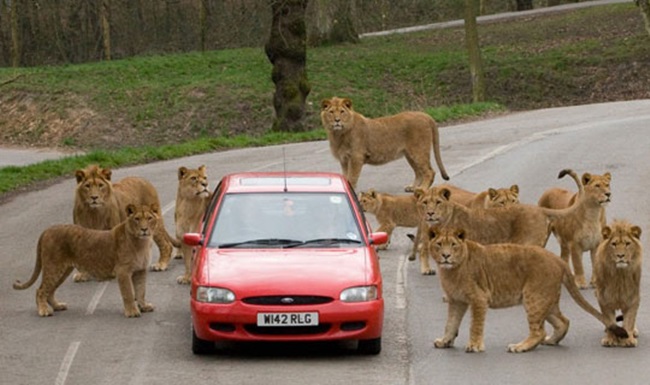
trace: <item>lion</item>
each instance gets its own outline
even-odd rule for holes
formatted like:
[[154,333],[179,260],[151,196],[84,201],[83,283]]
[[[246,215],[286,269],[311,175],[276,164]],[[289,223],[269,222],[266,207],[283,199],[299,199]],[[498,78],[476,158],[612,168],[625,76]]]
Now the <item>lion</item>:
[[[538,206],[519,203],[505,207],[487,208],[472,208],[464,206],[453,201],[451,191],[445,187],[441,188],[433,186],[418,198],[418,205],[425,221],[430,225],[461,227],[466,231],[469,239],[483,244],[512,243],[530,245],[545,246],[551,233],[551,224],[554,220],[566,218],[575,213],[585,199],[589,199],[582,193],[575,204],[566,209],[550,209]],[[580,191],[582,191],[582,185],[578,185]]]
[[508,206],[520,203],[519,198],[519,188],[517,184],[513,184],[508,188],[490,188],[477,194],[468,206],[472,208],[485,208],[508,207]]
[[[567,190],[559,188],[552,188],[545,191],[538,201],[538,206],[557,209],[569,207],[580,201],[581,203],[575,214],[567,218],[555,220],[552,224],[552,232],[560,244],[562,260],[568,261],[570,255],[576,282],[580,288],[585,289],[593,286],[593,269],[596,250],[602,238],[601,231],[606,222],[605,206],[611,201],[611,193],[610,184],[612,175],[608,172],[602,175],[596,175],[584,173],[580,180],[574,171],[562,171],[558,178],[569,175],[575,180],[577,184],[582,184],[584,192],[589,198],[580,200],[577,193],[572,193]],[[589,251],[592,264],[592,279],[588,285],[584,270],[582,256],[585,251]]]
[[41,284],[36,293],[36,302],[39,316],[45,317],[53,315],[53,311],[67,310],[67,304],[55,300],[55,291],[66,279],[75,267],[90,274],[98,280],[106,280],[117,278],[124,307],[124,316],[129,317],[139,317],[142,312],[150,312],[154,310],[153,305],[145,301],[146,276],[151,254],[152,237],[161,222],[159,206],[155,204],[137,206],[129,203],[125,210],[126,220],[109,230],[96,230],[73,224],[57,225],[48,228],[39,236],[35,267],[29,281],[22,283],[18,280],[12,285],[15,290],[23,290],[32,286],[42,272]]
[[[565,337],[569,327],[569,320],[561,313],[559,305],[562,285],[566,288],[573,299],[580,307],[600,321],[609,332],[620,338],[628,338],[628,333],[613,320],[597,311],[581,294],[573,279],[568,264],[549,251],[539,246],[508,244],[482,245],[468,239],[464,229],[431,227],[429,231],[429,251],[438,266],[440,282],[448,301],[448,316],[443,337],[436,339],[433,345],[437,348],[448,348],[452,346],[458,334],[460,323],[468,308],[472,312],[469,341],[465,348],[465,352],[481,352],[485,350],[483,337],[486,312],[488,308],[504,308],[522,304],[526,310],[529,327],[529,335],[519,343],[508,345],[507,352],[528,352],[540,344],[556,345]],[[546,336],[544,321],[550,322],[554,330],[552,336]]]
[[623,326],[630,337],[623,339],[608,331],[601,341],[601,345],[609,347],[615,346],[636,347],[638,334],[636,327],[636,317],[640,302],[640,283],[642,268],[642,246],[640,241],[641,231],[640,227],[623,220],[614,220],[611,225],[604,227],[602,231],[603,240],[599,245],[595,254],[594,269],[595,296],[600,306],[601,311],[609,322],[615,320],[617,310],[622,311],[623,321]]
[[[199,230],[200,223],[212,196],[208,188],[208,182],[205,164],[195,169],[189,169],[181,166],[178,170],[178,186],[175,209],[175,219],[176,235],[177,239],[181,239],[185,233],[200,231]],[[189,246],[183,243],[181,247],[185,268],[185,273],[177,278],[178,284],[186,284],[190,283],[191,268],[193,249]]]
[[424,112],[407,111],[395,115],[373,119],[367,118],[352,109],[352,101],[348,98],[333,97],[321,101],[321,121],[326,130],[332,155],[340,162],[343,174],[353,187],[356,188],[363,164],[382,165],[405,156],[415,175],[414,183],[405,187],[405,191],[413,192],[416,187],[428,188],[433,182],[435,173],[431,165],[430,156],[432,147],[436,163],[444,180],[449,179],[440,155],[438,127],[434,119]]
[[[101,230],[108,230],[120,223],[126,218],[125,209],[128,204],[143,205],[150,205],[154,204],[160,207],[158,195],[153,185],[145,179],[137,177],[127,177],[115,183],[111,182],[112,171],[108,168],[101,168],[97,165],[90,165],[85,168],[76,170],[75,175],[77,182],[73,212],[73,223],[87,228]],[[152,270],[157,271],[167,270],[174,246],[180,248],[180,243],[166,232],[162,215],[160,219],[161,225],[157,227],[153,238],[159,249],[160,254],[158,263],[152,266]],[[89,278],[87,274],[81,272],[73,277],[76,282],[84,281]]]

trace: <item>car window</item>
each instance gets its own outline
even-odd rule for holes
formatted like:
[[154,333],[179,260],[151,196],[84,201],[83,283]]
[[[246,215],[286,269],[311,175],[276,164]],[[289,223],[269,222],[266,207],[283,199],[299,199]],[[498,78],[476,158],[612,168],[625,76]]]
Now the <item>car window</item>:
[[237,247],[260,247],[260,243],[242,244],[251,241],[262,241],[263,246],[292,247],[299,246],[301,242],[323,239],[339,239],[342,243],[361,244],[362,240],[357,222],[346,194],[340,193],[240,193],[225,195],[221,203],[210,240],[209,245],[213,247],[224,247],[230,245],[237,245]]

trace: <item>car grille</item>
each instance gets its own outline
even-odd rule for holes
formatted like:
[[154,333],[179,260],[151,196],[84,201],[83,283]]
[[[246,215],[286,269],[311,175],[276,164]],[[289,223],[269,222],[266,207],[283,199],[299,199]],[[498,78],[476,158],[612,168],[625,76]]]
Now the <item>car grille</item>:
[[274,305],[283,306],[306,305],[313,305],[324,304],[332,302],[334,298],[319,296],[300,296],[287,295],[283,296],[274,296],[252,297],[244,298],[242,301],[247,304],[256,305]]
[[310,335],[326,333],[331,328],[331,324],[326,323],[315,326],[298,326],[276,327],[260,327],[254,324],[250,324],[244,325],[245,330],[251,334],[262,335]]

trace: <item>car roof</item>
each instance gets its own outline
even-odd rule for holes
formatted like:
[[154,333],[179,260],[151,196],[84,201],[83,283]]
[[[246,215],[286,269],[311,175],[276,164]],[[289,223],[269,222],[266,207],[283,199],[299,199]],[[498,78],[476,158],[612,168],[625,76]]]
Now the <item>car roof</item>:
[[344,193],[348,191],[347,182],[341,174],[324,172],[312,172],[289,171],[285,172],[252,172],[232,173],[227,175],[222,178],[222,187],[226,193],[274,192],[280,192],[284,191],[293,192],[337,192]]

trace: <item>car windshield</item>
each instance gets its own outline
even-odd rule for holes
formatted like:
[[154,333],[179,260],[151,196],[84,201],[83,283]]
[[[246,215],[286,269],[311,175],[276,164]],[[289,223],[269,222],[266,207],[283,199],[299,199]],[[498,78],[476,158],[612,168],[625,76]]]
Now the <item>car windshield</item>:
[[361,246],[363,242],[355,216],[346,195],[342,193],[288,193],[250,193],[226,194],[223,198],[209,242],[209,247],[232,248],[276,248]]

